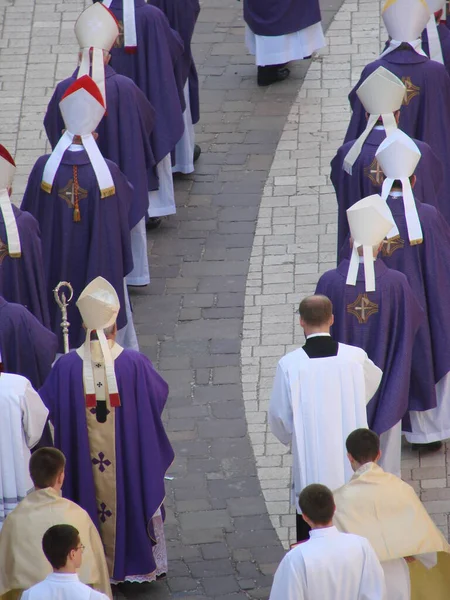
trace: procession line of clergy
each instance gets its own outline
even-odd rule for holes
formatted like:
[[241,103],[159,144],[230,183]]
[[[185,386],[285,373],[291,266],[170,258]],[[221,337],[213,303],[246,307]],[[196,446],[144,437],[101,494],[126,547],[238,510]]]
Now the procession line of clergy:
[[[380,58],[364,68],[361,79],[349,96],[353,111],[346,138],[332,162],[332,179],[338,202],[338,267],[320,276],[315,295],[300,304],[300,322],[306,337],[306,346],[280,359],[269,408],[269,424],[273,433],[285,444],[292,443],[293,461],[292,501],[297,507],[297,539],[308,539],[309,528],[301,524],[299,496],[308,485],[320,483],[334,490],[348,483],[354,469],[347,456],[346,439],[354,429],[368,427],[380,436],[381,455],[376,458],[385,471],[400,477],[401,435],[424,451],[438,450],[450,435],[450,352],[446,341],[450,335],[450,322],[447,309],[450,297],[450,183],[447,165],[450,158],[450,77],[445,66],[446,54],[435,23],[445,2],[436,0],[388,0],[381,13],[390,39]],[[380,544],[375,548],[382,563],[394,556],[402,560],[410,555],[398,549],[401,539],[412,540],[411,528],[420,526],[420,516],[413,512],[409,521],[389,514],[389,506],[384,520],[380,517],[381,526],[394,527],[393,535],[383,535],[383,553]],[[413,579],[409,590],[409,573],[403,562],[385,573],[389,599],[427,598],[426,585]],[[441,573],[449,568],[440,562],[421,575],[439,580],[432,597],[446,597],[448,585]],[[346,531],[359,533],[354,522],[343,526],[339,511],[346,510],[337,503],[336,523]],[[362,369],[348,348],[363,349],[368,357]],[[368,361],[380,368],[380,378],[374,389]],[[428,58],[422,49],[421,34],[434,58]],[[419,541],[411,544],[416,554],[426,553]],[[368,503],[356,488],[361,507]],[[340,598],[337,586],[330,598]]]

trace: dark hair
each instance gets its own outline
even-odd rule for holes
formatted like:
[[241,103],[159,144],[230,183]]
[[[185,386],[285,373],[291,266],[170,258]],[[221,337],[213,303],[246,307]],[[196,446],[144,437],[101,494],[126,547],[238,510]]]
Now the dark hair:
[[42,549],[47,559],[54,569],[60,569],[66,565],[68,556],[71,551],[76,549],[80,545],[79,531],[73,526],[65,524],[60,524],[50,527],[45,533],[42,540]]
[[29,470],[31,478],[35,487],[41,489],[53,486],[58,476],[64,469],[66,461],[64,454],[56,448],[45,447],[37,450],[31,455],[29,466]]
[[329,297],[322,295],[313,295],[305,298],[300,302],[299,311],[301,317],[307,325],[314,326],[320,326],[326,324],[331,319],[333,307]]
[[335,505],[333,495],[330,489],[323,485],[319,484],[311,484],[304,488],[300,494],[299,499],[300,508],[303,514],[311,520],[314,524],[321,525],[326,525],[331,522],[335,511]]
[[346,445],[347,452],[359,463],[362,464],[374,461],[377,457],[380,450],[380,440],[378,435],[369,429],[365,428],[355,429],[347,438]]

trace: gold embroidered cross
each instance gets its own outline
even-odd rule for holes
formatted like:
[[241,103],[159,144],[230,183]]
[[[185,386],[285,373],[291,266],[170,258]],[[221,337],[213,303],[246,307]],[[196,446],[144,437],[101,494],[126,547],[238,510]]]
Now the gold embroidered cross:
[[364,175],[369,178],[374,185],[378,187],[382,185],[385,178],[384,174],[380,166],[376,157],[375,157],[372,163],[364,169]]
[[351,304],[347,305],[347,312],[354,315],[359,320],[357,321],[361,324],[367,323],[371,315],[378,313],[378,305],[370,301],[366,293],[362,294],[359,294],[356,300]]
[[408,106],[414,97],[419,96],[420,92],[420,87],[413,84],[410,76],[405,76],[401,78],[406,88],[404,97],[402,105]]
[[403,248],[405,244],[403,239],[400,238],[400,236],[395,236],[394,238],[388,239],[383,241],[382,250],[382,256],[389,257],[393,255],[396,250]]
[[9,255],[8,246],[0,239],[0,266],[7,255],[8,257]]
[[[75,206],[75,187],[73,178],[69,180],[65,187],[58,190],[58,196],[65,201],[68,207],[73,209]],[[88,191],[78,186],[78,199],[81,200],[88,198]]]

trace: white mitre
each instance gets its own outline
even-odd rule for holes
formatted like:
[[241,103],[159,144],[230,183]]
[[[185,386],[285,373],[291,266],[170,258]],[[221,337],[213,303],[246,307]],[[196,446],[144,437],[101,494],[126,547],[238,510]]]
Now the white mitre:
[[355,142],[345,158],[343,167],[346,172],[351,174],[354,163],[360,154],[364,143],[368,136],[381,116],[387,136],[398,127],[393,113],[400,109],[403,101],[406,90],[405,86],[399,78],[385,68],[380,66],[361,84],[356,93],[362,104],[369,116],[366,128]]
[[85,75],[72,84],[63,95],[59,105],[66,129],[45,165],[41,187],[46,192],[51,193],[54,180],[64,154],[72,143],[75,136],[80,136],[82,144],[88,155],[96,176],[102,199],[115,194],[114,182],[108,166],[97,145],[92,133],[97,127],[105,113],[105,106],[99,89],[91,77]]
[[428,40],[429,51],[431,59],[444,64],[444,62],[441,43],[437,26],[435,14],[443,9],[446,3],[446,0],[426,0],[427,5],[432,14],[426,27]]
[[80,295],[76,303],[87,330],[83,356],[83,379],[86,402],[86,407],[96,407],[96,398],[94,378],[91,357],[91,334],[94,330],[97,334],[104,360],[109,399],[112,407],[120,407],[120,400],[112,355],[105,335],[104,330],[115,323],[120,309],[120,302],[114,287],[102,277],[98,277],[89,283]]
[[[101,3],[98,2],[88,7],[80,16],[75,24],[75,33],[82,52],[82,56],[78,73],[78,77],[91,74],[95,82],[98,86],[102,94],[106,107],[105,76],[105,72],[103,51],[110,51],[116,40],[119,34],[119,28],[117,20],[111,11]],[[92,73],[90,70],[91,63],[90,54],[92,50]]]
[[17,225],[10,199],[9,190],[12,186],[12,182],[16,167],[14,160],[6,148],[0,144],[0,211],[4,221],[7,239],[6,242],[8,253],[11,258],[21,258],[21,244]]
[[[137,49],[137,37],[135,17],[135,0],[122,0],[123,10],[124,40],[124,44],[125,52],[131,54],[136,53]],[[103,0],[103,5],[109,8],[114,0]]]
[[382,17],[388,33],[391,39],[388,47],[380,56],[384,56],[398,47],[404,42],[410,44],[413,49],[420,54],[426,56],[421,47],[421,34],[429,21],[430,17],[430,11],[425,0],[387,0],[382,10]]
[[392,215],[386,203],[377,193],[362,199],[346,210],[353,245],[346,285],[356,285],[357,276],[359,265],[359,259],[358,248],[363,247],[363,257],[365,280],[365,289],[369,292],[375,290],[375,279],[373,247],[379,245],[394,226]]
[[383,183],[382,190],[382,199],[387,200],[392,188],[394,180],[400,180],[402,184],[403,196],[409,240],[411,245],[423,243],[423,236],[421,226],[409,178],[413,175],[421,156],[420,150],[413,140],[402,131],[398,129],[385,139],[379,147],[375,156],[386,178]]

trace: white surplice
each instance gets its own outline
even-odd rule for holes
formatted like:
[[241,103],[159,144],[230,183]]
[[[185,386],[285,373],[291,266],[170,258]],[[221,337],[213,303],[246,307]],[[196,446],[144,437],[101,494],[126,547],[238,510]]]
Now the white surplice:
[[335,527],[311,530],[309,540],[294,547],[283,559],[276,572],[269,600],[385,600],[385,586],[383,570],[374,551],[366,539],[356,535],[340,533]]
[[26,378],[19,375],[3,373],[0,376],[0,522],[0,530],[6,517],[33,488],[33,484],[29,474],[30,449],[34,447],[40,440],[48,415],[48,411],[40,397]]
[[405,432],[406,439],[411,443],[429,443],[444,440],[450,438],[450,373],[447,373],[436,385],[437,407],[424,411],[410,411],[409,416],[410,416],[412,432]]
[[22,600],[109,600],[108,596],[91,588],[79,581],[77,574],[61,573],[53,573],[45,578],[43,581],[33,586],[22,594]]
[[345,484],[353,474],[347,455],[345,444],[347,436],[356,428],[368,428],[366,405],[374,395],[381,381],[382,372],[368,357],[362,349],[340,343],[337,356],[310,359],[302,347],[286,355],[279,361],[269,407],[268,419],[271,431],[285,446],[292,442],[293,470],[292,503],[296,505],[299,513],[298,496],[303,488],[312,483],[321,483],[333,490]]

